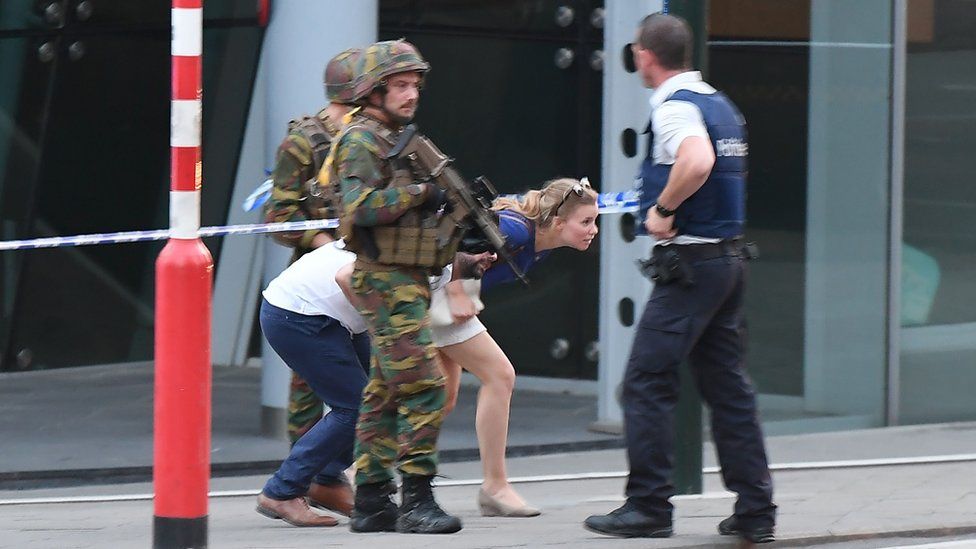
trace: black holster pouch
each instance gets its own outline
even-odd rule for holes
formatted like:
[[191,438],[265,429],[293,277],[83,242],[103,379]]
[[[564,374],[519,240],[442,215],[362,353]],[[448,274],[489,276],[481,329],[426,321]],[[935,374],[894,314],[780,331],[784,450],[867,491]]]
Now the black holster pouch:
[[758,245],[754,242],[748,242],[743,244],[740,249],[740,255],[745,259],[750,261],[759,259],[760,255]]
[[637,261],[641,274],[657,284],[665,285],[677,282],[686,287],[694,284],[692,272],[688,265],[681,257],[678,251],[671,246],[658,246],[653,249],[649,259]]

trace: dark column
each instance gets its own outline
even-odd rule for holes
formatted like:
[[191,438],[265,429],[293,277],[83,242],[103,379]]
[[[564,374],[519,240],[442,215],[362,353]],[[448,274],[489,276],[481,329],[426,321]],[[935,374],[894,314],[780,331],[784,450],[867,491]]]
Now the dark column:
[[[702,403],[687,363],[681,366],[681,380],[680,397],[676,412],[676,427],[674,484],[678,494],[696,494],[702,492],[702,448],[703,444],[702,431]],[[679,16],[687,20],[691,26],[695,37],[693,61],[693,65],[707,77],[707,16],[709,4],[708,0],[671,0],[665,2],[665,9],[668,13]]]

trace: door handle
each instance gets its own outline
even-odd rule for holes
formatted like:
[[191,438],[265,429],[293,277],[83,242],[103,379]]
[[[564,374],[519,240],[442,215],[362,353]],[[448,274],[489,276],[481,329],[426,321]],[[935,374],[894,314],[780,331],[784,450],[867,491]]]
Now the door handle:
[[77,4],[75,10],[75,14],[78,21],[83,22],[88,20],[91,16],[93,12],[93,5],[91,1],[87,0],[83,0]]
[[48,41],[43,43],[38,47],[37,52],[38,58],[40,62],[44,63],[48,63],[54,60],[56,54],[56,50],[55,46],[53,42]]
[[554,57],[554,64],[560,69],[564,70],[568,68],[572,65],[575,58],[575,52],[569,48],[564,47],[557,50]]
[[48,3],[40,10],[44,20],[49,26],[57,28],[64,26],[65,18],[65,10],[62,2],[58,1],[53,1]]
[[564,358],[568,355],[570,348],[570,344],[568,340],[564,338],[557,338],[550,344],[550,353],[553,358],[557,360],[560,360]]

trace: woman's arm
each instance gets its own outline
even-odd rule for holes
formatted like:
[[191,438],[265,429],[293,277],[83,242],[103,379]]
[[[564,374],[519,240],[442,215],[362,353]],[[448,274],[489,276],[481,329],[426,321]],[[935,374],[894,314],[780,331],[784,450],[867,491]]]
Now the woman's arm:
[[463,284],[461,280],[454,280],[446,284],[445,290],[448,304],[453,320],[455,324],[460,324],[475,316],[478,312],[473,301],[464,290]]
[[338,270],[335,276],[335,280],[345,296],[356,309],[361,309],[359,299],[351,287],[351,278],[353,270],[353,263],[349,263]]
[[484,252],[477,254],[471,254],[460,252],[456,255],[452,271],[451,281],[446,284],[444,289],[449,309],[455,324],[460,324],[475,316],[478,312],[473,300],[465,291],[462,278],[480,278],[497,258],[496,254],[489,252]]

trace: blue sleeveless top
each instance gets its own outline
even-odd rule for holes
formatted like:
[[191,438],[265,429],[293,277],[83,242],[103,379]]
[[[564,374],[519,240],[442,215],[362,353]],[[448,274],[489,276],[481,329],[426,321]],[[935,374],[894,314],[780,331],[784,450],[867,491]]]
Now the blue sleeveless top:
[[[528,272],[535,264],[543,259],[549,254],[549,250],[538,253],[535,250],[535,224],[523,215],[511,210],[501,210],[497,212],[499,216],[499,227],[506,240],[506,247],[514,256],[515,262],[524,273]],[[500,258],[485,272],[482,281],[482,290],[501,284],[518,279],[507,262]]]

